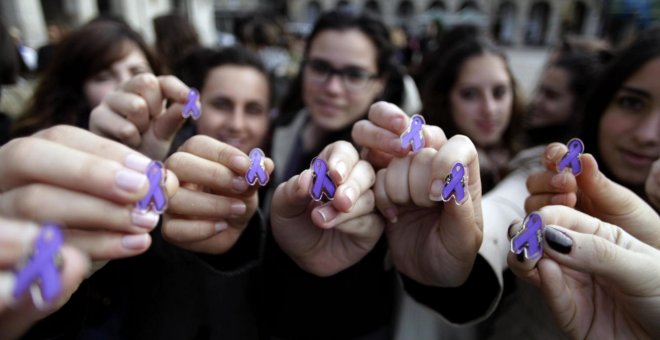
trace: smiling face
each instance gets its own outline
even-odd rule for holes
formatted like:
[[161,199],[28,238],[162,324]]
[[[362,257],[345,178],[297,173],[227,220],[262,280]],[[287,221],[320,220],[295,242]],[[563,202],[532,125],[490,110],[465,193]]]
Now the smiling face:
[[660,57],[648,62],[623,83],[605,111],[600,121],[599,128],[599,150],[601,157],[607,166],[618,179],[625,184],[638,186],[643,184],[650,170],[652,163],[660,157],[660,82]]
[[236,147],[247,154],[252,148],[260,146],[268,129],[268,116],[270,92],[268,81],[264,74],[253,68],[247,66],[225,65],[212,69],[208,74],[203,88],[200,93],[202,114],[196,124],[199,133],[210,136]]
[[99,72],[84,82],[83,89],[85,96],[90,107],[96,107],[106,95],[116,89],[134,76],[143,73],[152,73],[153,71],[146,57],[140,48],[135,44],[131,42],[125,42],[128,53],[122,58],[115,62],[107,68]]
[[507,71],[504,60],[497,55],[486,53],[468,58],[461,67],[457,80],[450,92],[450,110],[454,121],[460,133],[467,135],[478,147],[489,147],[500,141],[511,119],[513,99],[512,81]]
[[532,100],[529,114],[527,118],[527,122],[530,127],[541,127],[560,124],[567,122],[573,112],[574,99],[570,89],[570,80],[568,72],[564,69],[552,66],[545,70],[542,76],[537,90]]
[[377,61],[378,52],[373,42],[363,33],[357,29],[340,30],[327,30],[319,33],[311,43],[306,59],[316,64],[308,63],[303,70],[303,99],[306,107],[310,112],[314,123],[320,128],[327,131],[336,131],[347,127],[366,113],[369,107],[383,90],[383,80],[379,78],[371,78],[358,88],[352,89],[347,88],[346,83],[350,79],[332,72],[328,78],[323,81],[312,67],[320,62],[336,70],[340,70],[347,74],[356,74],[362,72],[369,75],[378,74]]

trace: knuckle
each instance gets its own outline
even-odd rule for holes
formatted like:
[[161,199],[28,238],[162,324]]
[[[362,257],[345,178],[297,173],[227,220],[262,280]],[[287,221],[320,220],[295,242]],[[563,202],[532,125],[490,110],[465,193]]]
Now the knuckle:
[[16,190],[14,194],[14,199],[13,206],[15,213],[18,217],[31,219],[36,217],[43,207],[40,203],[44,196],[45,186],[38,184],[31,184]]

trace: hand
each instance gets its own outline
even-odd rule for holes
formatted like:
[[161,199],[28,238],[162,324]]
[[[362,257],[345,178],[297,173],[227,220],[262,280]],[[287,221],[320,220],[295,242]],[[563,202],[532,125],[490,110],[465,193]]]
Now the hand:
[[[179,150],[168,158],[165,163],[168,169],[172,170],[181,181],[181,187],[172,198],[165,216],[162,231],[164,238],[175,245],[188,250],[212,254],[220,254],[229,250],[238,239],[257,209],[258,203],[257,187],[250,187],[244,177],[250,165],[250,159],[241,151],[229,145],[206,136],[199,135],[191,138],[182,145]],[[265,158],[266,171],[270,174],[275,167],[271,159]]]
[[271,214],[271,227],[275,239],[283,251],[289,255],[302,269],[319,276],[328,276],[333,275],[355,264],[371,251],[381,236],[383,229],[383,222],[374,210],[374,195],[371,189],[375,180],[374,170],[367,162],[359,160],[357,152],[352,145],[343,140],[329,145],[317,156],[327,161],[330,176],[337,187],[334,200],[326,203],[315,202],[310,196],[309,191],[312,184],[312,171],[306,170],[277,187],[272,200]]
[[[410,123],[410,117],[395,105],[385,102],[378,102],[370,106],[368,116],[368,120],[361,120],[355,123],[352,130],[352,139],[359,145],[363,147],[361,152],[362,158],[370,162],[376,170],[385,168],[393,158],[406,156],[410,150],[401,148],[401,141],[400,136],[408,127]],[[443,131],[437,126],[426,125],[421,129],[424,136],[425,147],[429,147],[437,149],[446,139]]]
[[[391,252],[391,258],[396,268],[405,275],[423,284],[445,287],[453,287],[461,285],[467,278],[471,270],[482,241],[483,233],[483,225],[481,207],[481,188],[478,159],[476,148],[466,136],[457,135],[444,143],[438,150],[426,148],[414,154],[392,160],[388,167],[379,171],[375,187],[377,207],[389,221],[386,226],[386,232]],[[462,162],[467,172],[466,200],[463,205],[455,204],[454,199],[450,202],[438,202],[446,176],[451,173],[454,162]]]
[[[148,232],[156,226],[159,216],[153,213],[139,213],[134,210],[136,201],[146,194],[149,183],[144,171],[151,160],[121,144],[103,138],[81,129],[69,126],[58,126],[42,131],[30,137],[15,139],[0,148],[0,216],[34,221],[38,223],[55,222],[63,227],[67,242],[81,250],[93,260],[107,260],[136,255],[145,251],[152,242]],[[173,194],[179,185],[175,175],[171,173],[167,176],[167,192]]]
[[26,331],[37,321],[47,316],[63,306],[85,277],[89,268],[89,259],[78,250],[66,244],[60,249],[63,265],[60,271],[62,289],[57,299],[44,309],[38,309],[31,301],[29,294],[22,296],[17,300],[13,296],[16,278],[15,270],[31,255],[35,240],[39,232],[39,228],[36,224],[23,221],[7,219],[0,217],[0,338],[9,339],[17,338]]
[[[508,257],[509,266],[515,274],[539,286],[561,329],[572,338],[587,339],[610,338],[659,338],[660,326],[657,321],[660,317],[660,251],[636,239],[619,227],[563,206],[547,206],[538,211],[546,226],[544,237],[544,255],[539,259],[520,262],[512,252]],[[516,223],[508,233],[511,238],[522,226]],[[657,229],[658,224],[645,227]]]
[[648,227],[660,225],[660,218],[654,210],[631,191],[607,178],[598,168],[598,164],[592,155],[584,153],[581,157],[583,171],[577,177],[568,172],[556,173],[556,165],[568,150],[565,145],[558,143],[551,143],[545,150],[544,164],[546,171],[528,176],[527,187],[530,195],[525,202],[525,208],[528,213],[547,205],[558,204],[574,207],[578,210],[607,222],[621,226],[629,233],[640,240],[656,247],[660,247],[660,229]]
[[[163,160],[168,152],[174,137],[184,121],[182,111],[190,89],[177,78],[172,76],[163,76],[157,77],[152,74],[141,74],[131,79],[118,90],[108,94],[98,106],[91,111],[89,130],[97,134],[118,141],[156,160]],[[171,101],[171,105],[165,109],[164,105],[165,100]]]
[[650,173],[647,178],[645,185],[645,190],[649,200],[656,210],[656,211],[660,211],[660,158],[653,163]]

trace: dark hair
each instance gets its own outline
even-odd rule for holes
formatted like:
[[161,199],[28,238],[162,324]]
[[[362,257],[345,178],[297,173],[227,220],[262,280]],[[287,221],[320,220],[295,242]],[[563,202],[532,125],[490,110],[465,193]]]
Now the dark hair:
[[8,85],[16,83],[19,73],[19,59],[17,50],[12,38],[4,25],[0,21],[0,85]]
[[214,68],[229,65],[249,67],[254,69],[263,75],[269,84],[270,94],[269,102],[272,103],[273,91],[268,72],[260,58],[254,53],[240,46],[228,47],[220,50],[216,50],[208,48],[199,48],[194,50],[188,54],[177,63],[174,68],[174,74],[191,87],[195,87],[201,91],[204,86],[210,71]]
[[[389,77],[402,77],[401,71],[397,68],[393,59],[394,50],[389,39],[389,30],[377,16],[369,12],[357,12],[348,8],[343,7],[325,13],[318,19],[306,40],[304,56],[308,56],[312,41],[321,33],[329,30],[342,31],[356,29],[365,34],[373,43],[377,51],[377,61],[378,75],[388,78],[387,84],[390,84]],[[293,81],[283,101],[279,111],[283,114],[277,120],[275,125],[287,125],[304,106],[302,96],[302,80],[303,72],[301,71]],[[399,104],[396,100],[383,96],[383,99]],[[384,94],[390,93],[386,84]],[[400,98],[401,93],[396,93]]]
[[513,93],[512,114],[510,122],[503,135],[504,146],[510,151],[515,152],[521,148],[517,143],[518,134],[522,128],[522,121],[524,113],[524,104],[516,82],[505,55],[492,41],[484,36],[477,35],[455,45],[445,53],[437,63],[437,67],[433,72],[422,92],[423,113],[427,123],[441,127],[448,137],[461,133],[456,125],[451,112],[449,96],[451,91],[458,79],[459,73],[463,65],[469,58],[485,54],[492,54],[498,56],[504,61],[511,83]]
[[636,39],[616,53],[614,58],[602,73],[599,81],[595,82],[595,86],[585,104],[585,118],[581,135],[588,152],[592,153],[599,162],[599,167],[608,177],[612,178],[618,182],[606,165],[601,160],[598,141],[600,132],[599,126],[601,119],[615,95],[625,81],[637,71],[650,61],[660,57],[660,25],[641,32]]
[[100,20],[96,19],[66,36],[61,42],[51,62],[37,86],[30,105],[26,112],[17,121],[13,132],[15,136],[26,135],[57,124],[69,124],[87,128],[89,116],[91,110],[83,93],[84,82],[127,55],[127,43],[133,43],[142,51],[155,74],[159,74],[160,66],[157,60],[140,35],[124,23],[113,20]]
[[153,23],[155,35],[155,47],[157,52],[168,72],[173,71],[174,65],[184,56],[192,50],[200,46],[198,35],[195,29],[187,19],[177,14],[167,14],[153,18]]

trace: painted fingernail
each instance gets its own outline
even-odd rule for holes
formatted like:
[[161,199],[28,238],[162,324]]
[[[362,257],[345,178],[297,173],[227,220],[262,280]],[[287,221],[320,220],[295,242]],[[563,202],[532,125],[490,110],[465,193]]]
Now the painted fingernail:
[[333,220],[337,215],[337,211],[329,204],[327,204],[317,209],[317,212],[325,223]]
[[557,229],[550,226],[546,226],[544,233],[545,238],[549,246],[556,251],[561,253],[566,254],[570,253],[573,245],[573,240],[565,233]]
[[438,179],[434,179],[431,185],[429,198],[434,201],[441,201],[442,199],[442,190],[444,186],[445,181]]
[[235,155],[230,158],[230,165],[235,168],[245,169],[249,168],[250,164],[250,160],[247,156],[239,155]]
[[520,252],[522,253],[517,254],[516,256],[516,260],[521,263],[524,263],[525,259],[524,253]]
[[130,235],[126,235],[122,237],[121,242],[122,246],[127,249],[132,250],[141,250],[147,247],[149,240],[149,235],[145,233],[145,234]]
[[241,202],[236,202],[231,204],[231,211],[232,215],[236,216],[240,216],[244,214],[245,213],[247,208],[245,203]]
[[345,196],[349,199],[351,206],[356,202],[356,191],[351,187],[347,187],[344,191]]
[[396,223],[398,220],[398,209],[395,207],[390,207],[386,209],[385,208],[384,214],[387,219],[392,223]]
[[214,226],[216,234],[227,229],[228,227],[228,226],[227,222],[223,221],[219,221],[221,222],[217,222]]
[[394,139],[388,143],[389,145],[389,149],[395,152],[399,152],[403,151],[403,148],[401,147],[401,143],[400,139]]
[[232,179],[232,187],[236,192],[241,193],[247,190],[249,186],[248,185],[248,184],[243,177],[236,177]]
[[125,160],[125,166],[130,169],[145,173],[151,161],[148,157],[138,154],[129,154]]
[[347,174],[347,167],[345,163],[346,162],[340,161],[338,163],[337,161],[336,168],[335,166],[337,172],[340,176],[342,181],[346,178]]
[[131,219],[133,224],[140,227],[150,230],[154,228],[158,223],[160,215],[155,212],[150,210],[146,212],[141,212],[135,209],[131,214]]
[[549,160],[551,160],[558,156],[561,152],[561,147],[560,147],[556,145],[551,147],[547,150],[546,158]]
[[554,175],[551,179],[551,185],[556,188],[560,189],[564,187],[566,182],[566,178],[560,174],[556,174],[558,175]]
[[117,172],[115,178],[115,183],[117,187],[121,189],[130,193],[135,193],[139,191],[145,184],[147,182],[147,178],[145,174],[142,174],[132,170],[122,169]]

